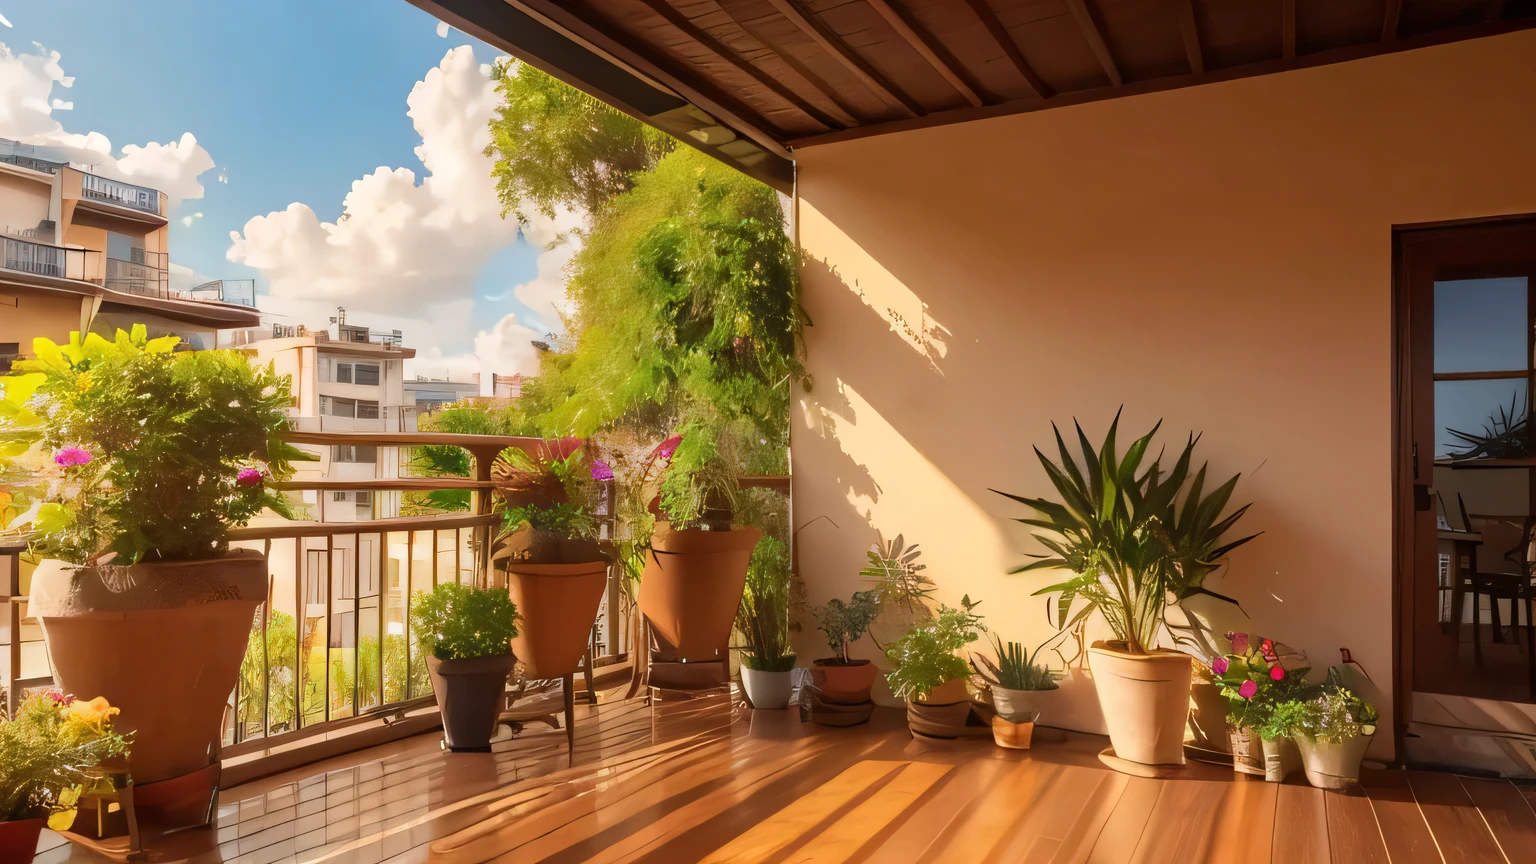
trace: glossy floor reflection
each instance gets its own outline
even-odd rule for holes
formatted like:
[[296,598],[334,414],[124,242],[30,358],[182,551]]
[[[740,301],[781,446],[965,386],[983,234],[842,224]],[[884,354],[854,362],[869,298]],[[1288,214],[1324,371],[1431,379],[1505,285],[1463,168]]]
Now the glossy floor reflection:
[[[901,712],[882,708],[868,725],[840,730],[803,725],[793,712],[751,712],[722,695],[646,705],[641,699],[579,708],[575,766],[569,766],[564,733],[537,726],[489,754],[444,754],[433,735],[420,736],[229,790],[223,795],[217,832],[191,832],[157,843],[155,860],[266,862],[677,862],[1328,862],[1536,861],[1536,788],[1422,772],[1373,772],[1360,795],[1327,794],[1303,785],[1259,783],[1212,766],[1192,765],[1179,780],[1134,779],[1104,769],[1094,758],[1104,739],[1063,733],[1027,752],[1001,750],[986,740],[928,743],[910,738]],[[65,846],[39,856],[46,862],[106,860],[77,846]]]

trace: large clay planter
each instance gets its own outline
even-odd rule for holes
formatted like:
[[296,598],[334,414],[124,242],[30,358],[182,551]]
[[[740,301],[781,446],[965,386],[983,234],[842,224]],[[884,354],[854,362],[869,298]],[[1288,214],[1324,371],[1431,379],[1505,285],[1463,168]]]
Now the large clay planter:
[[530,679],[555,679],[576,673],[587,648],[589,635],[599,610],[607,583],[608,562],[597,561],[583,564],[529,564],[514,562],[509,567],[509,593],[519,613],[519,635],[513,638],[513,652],[525,665],[525,676]]
[[994,707],[999,715],[1015,723],[1025,720],[1036,722],[1046,713],[1047,706],[1054,700],[1057,690],[1016,690],[990,685]]
[[1261,740],[1251,728],[1234,728],[1229,731],[1230,751],[1232,755],[1234,771],[1255,776],[1262,776],[1266,775],[1265,760]]
[[643,573],[637,601],[658,637],[676,650],[672,659],[691,662],[723,660],[727,653],[730,634],[744,588],[748,563],[762,532],[753,528],[734,528],[729,531],[672,531],[667,523],[658,523],[652,538],[652,548]]
[[1267,782],[1282,782],[1292,773],[1300,767],[1301,762],[1299,749],[1293,739],[1286,737],[1262,740],[1262,749],[1264,757],[1264,775]]
[[869,701],[872,687],[878,674],[876,667],[869,660],[852,660],[846,665],[834,659],[817,659],[811,669],[812,683],[824,701],[842,704],[859,704]]
[[37,848],[40,834],[46,820],[39,818],[14,821],[0,821],[0,864],[25,864],[32,861]]
[[430,655],[426,658],[431,682],[443,722],[445,742],[450,751],[483,752],[489,750],[502,704],[507,679],[516,664],[516,655],[509,653],[495,656],[441,660]]
[[1308,782],[1317,789],[1342,790],[1358,783],[1361,764],[1373,736],[1364,735],[1346,739],[1338,744],[1321,740],[1313,741],[1298,732],[1293,738],[1300,751],[1301,759]]
[[757,710],[780,710],[788,707],[791,688],[791,672],[756,671],[743,664],[740,669],[743,687],[753,708]]
[[221,558],[194,561],[141,563],[136,565],[84,567],[50,559],[41,562],[33,575],[29,611],[40,621],[58,688],[79,698],[104,697],[121,711],[114,728],[134,735],[128,758],[135,783],[144,784],[189,774],[209,766],[209,753],[222,739],[222,716],[236,682],[258,605],[265,599],[267,564],[259,552],[236,549]]
[[1129,654],[1120,648],[1121,643],[1095,642],[1089,649],[1089,661],[1115,757],[1133,762],[1150,765],[1180,765],[1184,763],[1183,744],[1190,694],[1192,660],[1188,655],[1160,649],[1144,655]]

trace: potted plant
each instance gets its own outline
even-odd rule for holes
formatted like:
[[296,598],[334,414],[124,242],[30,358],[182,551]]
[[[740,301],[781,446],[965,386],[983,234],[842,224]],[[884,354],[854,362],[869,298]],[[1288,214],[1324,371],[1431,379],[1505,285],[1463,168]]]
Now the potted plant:
[[847,603],[836,597],[815,611],[817,626],[825,635],[834,656],[813,660],[812,681],[819,697],[826,702],[849,705],[867,703],[878,671],[869,660],[849,657],[849,646],[863,637],[876,615],[877,599],[875,591],[856,591]]
[[1044,713],[1048,698],[1044,695],[1058,690],[1056,678],[1046,665],[1037,663],[1038,654],[1047,646],[1043,644],[1032,653],[1027,653],[1019,642],[1004,643],[994,634],[992,638],[997,659],[993,661],[983,655],[972,655],[972,666],[988,684],[996,714],[992,725],[996,744],[1012,749],[1028,749],[1034,725]]
[[117,710],[104,699],[78,700],[54,690],[31,695],[18,706],[15,719],[8,720],[0,711],[0,864],[31,862],[43,825],[64,831],[72,823],[75,804],[81,793],[99,781],[89,773],[104,761],[125,752],[129,739],[113,730]]
[[221,740],[224,706],[234,688],[254,613],[266,596],[267,567],[260,552],[229,548],[229,531],[267,509],[291,516],[286,499],[268,486],[291,475],[290,461],[309,457],[282,441],[290,398],[286,379],[232,351],[176,352],[177,337],[148,338],[141,324],[109,341],[94,333],[61,346],[43,338],[34,342],[34,359],[15,364],[19,374],[0,379],[0,455],[22,464],[39,482],[27,490],[32,505],[9,525],[29,537],[30,553],[40,559],[31,584],[30,613],[39,618],[57,683],[67,692],[99,694],[121,710],[118,728],[134,734],[131,771],[141,785],[207,768],[210,750]]
[[530,679],[559,679],[577,672],[607,585],[609,560],[599,547],[592,503],[598,499],[598,485],[613,478],[606,464],[592,457],[589,446],[579,439],[568,438],[544,443],[532,453],[509,448],[491,468],[499,505],[505,517],[492,557],[506,566],[511,602],[522,616],[512,647]]
[[1289,742],[1289,731],[1272,734],[1272,720],[1277,706],[1307,694],[1305,658],[1270,639],[1252,638],[1246,633],[1229,634],[1233,652],[1213,659],[1210,666],[1210,677],[1227,703],[1227,724],[1234,771],[1281,781],[1288,770],[1295,746]]
[[886,677],[893,694],[906,700],[909,729],[914,735],[947,738],[957,737],[969,717],[971,704],[966,682],[972,669],[956,652],[977,639],[984,628],[980,616],[973,611],[977,604],[965,596],[959,609],[942,604],[933,623],[912,628],[885,651],[894,668]]
[[790,560],[787,546],[776,538],[765,535],[754,550],[736,623],[747,644],[740,655],[742,684],[752,707],[759,710],[777,710],[786,708],[789,703],[791,676],[796,660],[789,643],[788,608],[790,584]]
[[[1109,732],[1114,757],[1145,764],[1181,764],[1191,682],[1191,657],[1158,647],[1168,597],[1202,591],[1198,584],[1221,557],[1252,537],[1221,544],[1220,539],[1247,508],[1220,517],[1238,478],[1234,477],[1204,496],[1205,466],[1190,481],[1189,472],[1196,438],[1192,435],[1173,467],[1165,471],[1157,458],[1145,469],[1141,464],[1160,423],[1120,454],[1116,450],[1117,415],[1097,453],[1077,426],[1083,464],[1076,463],[1057,430],[1055,434],[1061,465],[1035,451],[1061,501],[1002,494],[1035,510],[1038,518],[1018,520],[1045,531],[1035,535],[1050,553],[1011,572],[1066,569],[1075,575],[1035,594],[1058,594],[1058,629],[1067,629],[1097,610],[1116,638],[1092,643],[1088,659]],[[1087,601],[1073,613],[1078,598]]]
[[1379,716],[1376,708],[1340,682],[1335,672],[1330,670],[1329,679],[1311,699],[1297,699],[1282,703],[1277,710],[1276,732],[1287,728],[1298,748],[1307,779],[1315,788],[1336,790],[1347,788],[1358,783],[1361,763],[1375,732]]
[[483,589],[447,581],[429,592],[417,592],[410,605],[410,624],[422,651],[426,653],[430,681],[441,713],[447,749],[457,752],[489,752],[507,680],[516,662],[511,640],[518,635],[518,612],[507,589]]

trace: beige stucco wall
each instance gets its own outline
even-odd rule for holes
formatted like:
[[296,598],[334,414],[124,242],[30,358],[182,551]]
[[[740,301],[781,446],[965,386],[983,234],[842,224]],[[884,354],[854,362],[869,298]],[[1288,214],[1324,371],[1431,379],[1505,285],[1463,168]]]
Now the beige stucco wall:
[[[793,411],[794,504],[800,572],[815,603],[856,589],[863,552],[880,531],[922,543],[942,601],[981,597],[989,624],[1003,636],[1036,645],[1050,633],[1037,590],[1047,577],[1005,575],[1035,544],[1011,518],[1027,514],[987,487],[1035,495],[1049,491],[1030,446],[1051,443],[1050,423],[1080,418],[1096,441],[1122,403],[1126,432],[1142,433],[1161,417],[1171,446],[1191,429],[1204,434],[1199,451],[1217,475],[1244,472],[1236,500],[1255,502],[1244,524],[1266,534],[1232,556],[1230,577],[1211,583],[1242,600],[1257,629],[1305,649],[1321,667],[1348,646],[1386,692],[1392,686],[1390,412],[1391,226],[1536,211],[1536,32],[1526,32],[1345,64],[811,148],[797,152],[809,355],[814,385]],[[818,633],[799,635],[802,657],[826,656]]]
[[83,299],[80,295],[41,291],[17,285],[0,284],[0,343],[18,343],[23,354],[31,355],[33,342],[36,337],[43,336],[58,342],[68,342],[71,332],[80,331]]
[[[21,176],[18,168],[16,173],[0,170],[0,229],[14,233],[37,228],[39,223],[49,218],[52,187],[50,183],[33,177]],[[52,242],[52,237],[42,238],[40,242]]]

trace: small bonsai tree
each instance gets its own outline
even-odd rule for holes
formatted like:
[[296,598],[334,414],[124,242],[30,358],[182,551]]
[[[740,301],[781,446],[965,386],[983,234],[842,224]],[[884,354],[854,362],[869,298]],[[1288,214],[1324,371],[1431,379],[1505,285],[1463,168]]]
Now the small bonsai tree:
[[876,614],[878,605],[877,593],[873,590],[854,592],[849,604],[836,597],[815,611],[819,629],[825,634],[834,656],[829,662],[840,665],[849,665],[853,662],[848,655],[848,646],[857,641],[866,633]]
[[511,652],[511,640],[518,635],[516,607],[505,588],[481,589],[453,582],[440,583],[432,592],[417,592],[412,601],[410,611],[412,629],[422,650],[440,660],[447,660],[506,655]]
[[747,573],[746,585],[735,624],[747,644],[741,655],[741,663],[753,671],[782,672],[793,668],[797,659],[789,646],[788,606],[791,574],[788,547],[775,537],[765,535],[754,549]]
[[38,482],[29,490],[32,506],[11,522],[11,529],[30,531],[33,553],[77,564],[131,564],[147,557],[159,560],[205,559],[228,550],[228,532],[268,508],[291,518],[289,502],[266,484],[292,475],[291,461],[313,458],[281,439],[289,424],[282,409],[291,404],[287,379],[269,367],[254,370],[244,355],[230,351],[177,352],[178,337],[148,339],[144,325],[135,325],[131,333],[119,330],[113,342],[92,333],[61,346],[41,337],[34,342],[35,359],[16,363],[18,374],[0,379],[0,457],[23,462]]
[[972,611],[980,603],[971,601],[968,595],[962,598],[960,608],[941,605],[935,623],[912,628],[885,651],[895,668],[885,677],[895,697],[911,700],[925,696],[935,688],[951,680],[968,677],[971,670],[967,662],[955,653],[978,638],[985,629],[980,616]]

